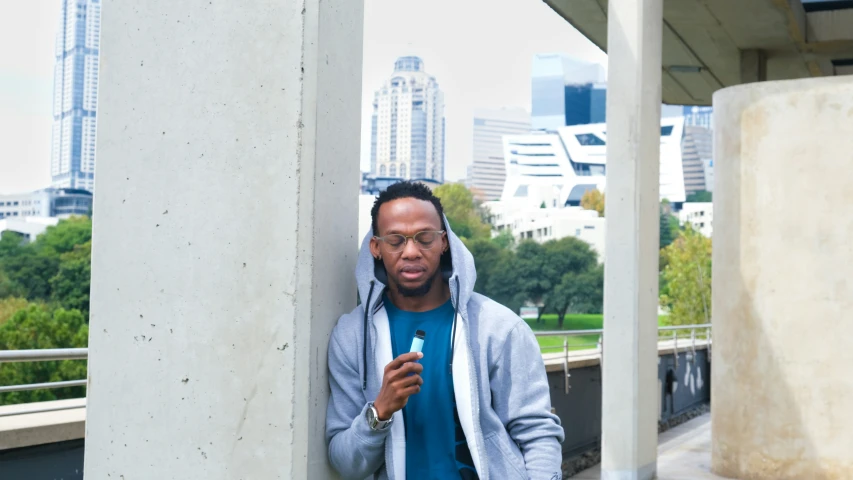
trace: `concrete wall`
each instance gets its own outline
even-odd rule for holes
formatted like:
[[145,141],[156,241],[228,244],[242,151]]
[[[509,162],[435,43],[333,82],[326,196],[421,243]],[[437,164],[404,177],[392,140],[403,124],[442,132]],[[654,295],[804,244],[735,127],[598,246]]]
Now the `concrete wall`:
[[724,476],[747,479],[850,479],[853,468],[853,412],[850,408],[853,386],[849,365],[853,362],[853,283],[850,279],[853,252],[853,81],[849,76],[836,78],[752,84],[722,90],[714,95],[715,125],[715,212],[713,266],[714,363],[713,378],[713,471]]
[[326,353],[329,333],[340,314],[354,307],[356,297],[353,273],[356,241],[363,4],[352,0],[269,0],[261,2],[228,2],[153,0],[142,2],[113,2],[103,11],[98,143],[97,196],[95,200],[86,457],[86,478],[263,478],[330,478],[323,433],[328,392]]

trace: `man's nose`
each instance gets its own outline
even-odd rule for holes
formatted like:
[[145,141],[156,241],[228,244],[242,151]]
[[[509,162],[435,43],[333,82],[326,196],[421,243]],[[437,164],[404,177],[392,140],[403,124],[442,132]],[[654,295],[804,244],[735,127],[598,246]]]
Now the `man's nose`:
[[412,238],[407,238],[404,246],[403,253],[403,258],[411,259],[420,257],[421,253],[420,249],[416,241]]

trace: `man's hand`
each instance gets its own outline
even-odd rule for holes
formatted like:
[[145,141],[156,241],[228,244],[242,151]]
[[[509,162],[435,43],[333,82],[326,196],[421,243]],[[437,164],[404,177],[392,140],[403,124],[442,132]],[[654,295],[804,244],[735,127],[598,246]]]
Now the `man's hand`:
[[380,420],[389,420],[393,414],[405,406],[410,396],[419,392],[423,381],[419,374],[423,371],[423,366],[415,362],[424,356],[419,351],[400,355],[385,367],[382,385],[374,404]]

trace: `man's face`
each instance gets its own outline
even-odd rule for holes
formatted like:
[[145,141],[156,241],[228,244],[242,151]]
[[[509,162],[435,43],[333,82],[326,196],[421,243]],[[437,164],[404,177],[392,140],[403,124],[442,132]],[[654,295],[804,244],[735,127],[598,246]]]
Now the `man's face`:
[[[405,241],[401,250],[396,252],[400,247],[395,248],[386,242],[373,238],[370,245],[371,252],[375,258],[381,259],[391,281],[399,293],[405,296],[423,296],[428,292],[434,279],[439,272],[441,255],[448,247],[446,235],[439,235],[428,249],[409,238]],[[420,232],[443,230],[441,220],[435,207],[431,202],[412,198],[403,198],[384,203],[379,209],[377,221],[377,231],[373,235],[380,237],[396,234],[412,237]]]

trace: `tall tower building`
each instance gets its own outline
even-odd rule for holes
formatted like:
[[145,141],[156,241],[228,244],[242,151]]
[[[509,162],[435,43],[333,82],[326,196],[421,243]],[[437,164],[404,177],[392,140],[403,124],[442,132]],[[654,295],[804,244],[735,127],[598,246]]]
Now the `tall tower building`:
[[522,108],[506,108],[504,109],[481,109],[475,111],[473,121],[473,144],[472,155],[473,161],[468,170],[467,184],[478,198],[483,201],[500,200],[506,178],[503,137],[507,135],[527,134],[530,130],[530,114]]
[[601,65],[583,61],[561,54],[538,54],[534,56],[532,67],[532,128],[536,130],[554,130],[564,126],[605,122],[606,98],[606,73]]
[[93,191],[94,187],[96,121],[101,0],[63,0],[55,48],[56,59],[54,77],[52,145],[51,162],[52,185],[57,188],[69,188]]
[[371,127],[371,173],[376,176],[409,179],[426,179],[440,182],[444,182],[445,154],[445,137],[444,98],[436,80],[424,71],[423,61],[417,57],[410,56],[397,59],[393,74],[375,94]]

